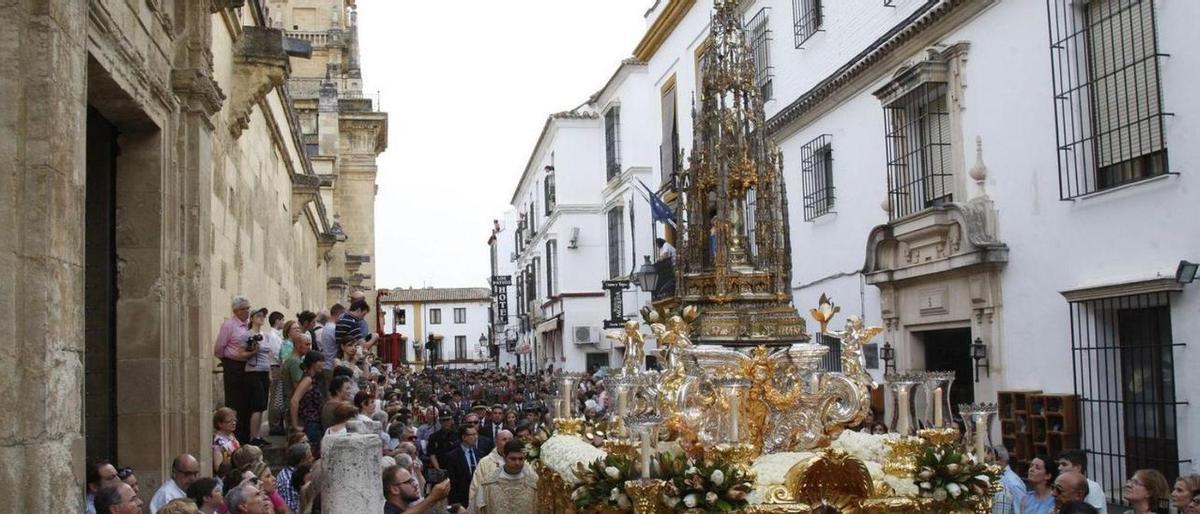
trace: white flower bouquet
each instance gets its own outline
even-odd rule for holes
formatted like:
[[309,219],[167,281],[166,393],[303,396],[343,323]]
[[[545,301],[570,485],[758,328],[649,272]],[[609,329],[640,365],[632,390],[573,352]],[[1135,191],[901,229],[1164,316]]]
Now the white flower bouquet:
[[588,464],[605,458],[608,454],[601,449],[596,448],[590,443],[577,436],[571,435],[554,435],[545,441],[540,448],[540,459],[544,465],[554,471],[568,483],[574,485],[580,481],[574,472],[576,464]]

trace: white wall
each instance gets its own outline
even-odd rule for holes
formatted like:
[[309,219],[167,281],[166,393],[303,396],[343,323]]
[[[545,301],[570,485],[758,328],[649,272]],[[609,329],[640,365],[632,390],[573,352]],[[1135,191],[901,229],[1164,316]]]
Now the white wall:
[[[443,336],[440,352],[439,361],[455,360],[455,336],[466,336],[466,359],[479,360],[479,337],[489,331],[488,311],[489,301],[466,302],[396,303],[383,303],[385,333],[401,333],[409,339],[406,345],[406,358],[410,363],[416,361],[412,345],[414,341],[419,342],[423,352],[424,359],[428,360],[428,354],[424,347],[428,334],[433,333]],[[393,307],[405,309],[405,324],[394,327]],[[466,309],[466,319],[464,323],[454,323],[454,311],[457,307]],[[430,309],[441,309],[441,324],[430,324]],[[484,349],[484,359],[488,359],[487,349],[485,345]]]
[[[1001,338],[993,345],[991,379],[995,389],[1034,389],[1064,393],[1074,392],[1069,307],[1060,291],[1154,275],[1171,276],[1179,259],[1200,260],[1200,204],[1192,171],[1200,162],[1200,151],[1191,142],[1200,131],[1200,103],[1192,92],[1200,74],[1200,61],[1188,21],[1200,17],[1200,4],[1192,2],[1156,2],[1159,51],[1171,56],[1160,60],[1164,110],[1175,114],[1164,121],[1171,171],[1178,173],[1075,201],[1060,201],[1045,2],[999,1],[941,39],[942,43],[970,42],[965,71],[961,139],[966,142],[964,170],[974,165],[974,139],[983,137],[983,160],[989,171],[985,189],[998,210],[999,238],[1010,248],[1009,261],[1000,274],[1002,295]],[[826,291],[850,313],[863,308],[870,323],[880,322],[878,289],[867,286],[860,305],[860,277],[852,273],[862,266],[867,235],[872,226],[887,222],[880,205],[886,194],[886,162],[882,108],[871,92],[889,80],[891,69],[885,77],[856,92],[821,117],[779,140],[784,152],[789,193],[795,284],[800,285],[838,274],[846,275],[798,289],[796,299],[802,308]],[[826,2],[827,25],[800,50],[792,48],[789,2],[757,2],[753,8],[773,3],[775,87],[778,100],[767,105],[768,116],[802,94],[901,19],[917,2],[899,2],[896,9],[883,8],[878,2]],[[820,134],[832,134],[836,212],[811,222],[803,221],[798,155],[800,147]],[[1193,285],[1172,296],[1172,328],[1175,342],[1187,342],[1200,332],[1200,291]],[[1176,394],[1185,401],[1200,385],[1194,370],[1200,363],[1200,354],[1188,346],[1175,348]],[[1179,434],[1195,433],[1200,425],[1200,410],[1183,406],[1179,411]],[[1200,458],[1200,444],[1192,437],[1180,436],[1180,459]],[[911,350],[911,341],[897,341],[899,354]],[[972,182],[966,188],[973,197],[981,192]],[[657,61],[673,60],[660,52]]]

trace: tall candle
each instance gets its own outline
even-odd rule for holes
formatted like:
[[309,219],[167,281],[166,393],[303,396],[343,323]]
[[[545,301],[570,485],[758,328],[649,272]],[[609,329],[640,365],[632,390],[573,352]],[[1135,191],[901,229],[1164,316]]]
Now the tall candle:
[[975,417],[975,450],[977,458],[982,459],[986,454],[987,426],[987,416],[985,415]]
[[731,396],[729,403],[730,413],[730,424],[729,433],[731,441],[736,442],[740,442],[740,433],[739,435],[740,426],[739,414],[740,406],[739,397],[736,393]]
[[647,427],[642,435],[641,456],[641,477],[648,479],[650,478],[651,449],[651,431]]
[[899,414],[897,432],[902,435],[909,435],[909,395],[907,387],[902,387],[898,392],[897,399]]
[[932,407],[934,411],[933,426],[939,428],[943,426],[943,414],[942,410],[943,392],[942,387],[934,388],[933,395],[933,402]]

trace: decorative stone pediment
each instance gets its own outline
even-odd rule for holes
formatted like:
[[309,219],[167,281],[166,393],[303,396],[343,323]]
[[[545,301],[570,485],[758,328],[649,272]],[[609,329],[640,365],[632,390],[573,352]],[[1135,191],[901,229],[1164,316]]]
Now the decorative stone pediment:
[[864,273],[868,284],[883,285],[920,278],[951,271],[979,267],[1003,265],[1008,259],[1008,247],[995,238],[995,212],[988,197],[982,196],[965,203],[950,203],[943,206],[930,208],[873,229],[868,240]]
[[279,29],[246,26],[235,50],[235,73],[230,110],[230,131],[235,138],[240,136],[241,132],[248,127],[250,115],[253,109],[273,88],[283,85],[290,73],[289,57],[284,48],[283,32]]
[[292,219],[293,223],[297,222],[309,203],[321,201],[320,193],[322,181],[320,177],[316,175],[298,174],[292,174],[292,181],[291,206]]

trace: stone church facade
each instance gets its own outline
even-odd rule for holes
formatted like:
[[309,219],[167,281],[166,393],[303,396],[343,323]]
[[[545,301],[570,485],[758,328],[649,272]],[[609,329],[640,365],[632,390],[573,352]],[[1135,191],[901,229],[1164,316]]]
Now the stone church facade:
[[[323,308],[355,289],[371,289],[375,158],[386,146],[387,117],[362,95],[352,1],[314,0],[327,15],[325,23],[302,31],[285,25],[286,16],[260,0],[35,0],[0,4],[0,97],[0,125],[6,135],[0,144],[0,321],[13,335],[0,355],[3,364],[0,435],[0,512],[81,512],[86,461],[103,458],[137,470],[146,499],[169,474],[172,456],[189,451],[208,465],[212,409],[221,402],[212,391],[220,370],[211,354],[212,340],[234,294],[246,294],[254,304],[289,314]],[[310,79],[321,79],[314,93],[303,88]]]

